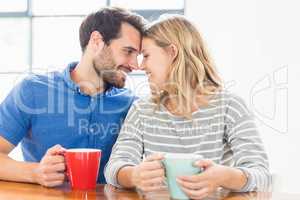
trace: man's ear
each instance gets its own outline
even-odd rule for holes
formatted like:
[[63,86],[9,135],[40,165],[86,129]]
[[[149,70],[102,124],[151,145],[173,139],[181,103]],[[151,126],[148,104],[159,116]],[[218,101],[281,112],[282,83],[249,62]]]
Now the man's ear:
[[176,45],[172,44],[168,46],[168,52],[171,57],[172,61],[173,62],[177,56],[178,54],[178,49]]
[[90,36],[90,38],[89,42],[93,50],[96,51],[102,50],[105,44],[103,40],[102,34],[97,31],[93,31]]

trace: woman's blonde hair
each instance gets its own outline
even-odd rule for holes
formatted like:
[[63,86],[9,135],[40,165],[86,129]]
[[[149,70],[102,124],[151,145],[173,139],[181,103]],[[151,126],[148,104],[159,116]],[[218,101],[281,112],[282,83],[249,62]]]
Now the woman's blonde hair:
[[[165,48],[173,44],[177,47],[178,52],[168,72],[168,80],[166,84],[163,88],[163,92],[160,92],[159,95],[153,96],[154,103],[166,103],[161,100],[167,100],[167,102],[172,99],[172,102],[176,102],[177,113],[191,119],[192,111],[192,107],[194,104],[197,96],[202,96],[202,97],[213,94],[220,90],[222,87],[222,83],[220,78],[217,73],[212,60],[209,56],[207,49],[205,46],[201,35],[195,26],[183,16],[179,15],[171,15],[162,15],[158,20],[153,22],[147,26],[144,37],[151,39],[160,47]],[[202,103],[209,103],[201,97]]]

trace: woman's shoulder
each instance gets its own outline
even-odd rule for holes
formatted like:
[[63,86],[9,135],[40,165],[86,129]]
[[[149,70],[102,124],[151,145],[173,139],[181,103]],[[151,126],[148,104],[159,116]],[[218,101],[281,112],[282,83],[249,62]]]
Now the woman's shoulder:
[[228,90],[223,90],[216,93],[217,94],[212,95],[211,102],[214,103],[221,103],[223,105],[231,105],[235,103],[241,104],[245,104],[245,100],[237,94]]
[[132,106],[137,110],[140,112],[144,112],[148,110],[152,110],[155,109],[156,105],[152,100],[151,97],[141,97],[139,98],[138,98],[134,101]]
[[219,92],[215,97],[214,99],[217,104],[222,105],[226,114],[227,115],[231,116],[237,120],[239,117],[247,115],[247,116],[252,115],[251,111],[249,110],[246,102],[242,97],[235,93],[227,90],[226,90]]

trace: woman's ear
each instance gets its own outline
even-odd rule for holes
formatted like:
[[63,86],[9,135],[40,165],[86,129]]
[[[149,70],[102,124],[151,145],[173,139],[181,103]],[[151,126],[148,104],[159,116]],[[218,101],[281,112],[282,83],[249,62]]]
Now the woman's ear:
[[178,49],[176,45],[172,44],[170,46],[169,44],[168,50],[172,60],[172,63],[174,61],[178,54]]
[[105,44],[103,40],[102,34],[97,31],[93,31],[90,36],[90,38],[89,42],[93,50],[96,51],[102,50]]

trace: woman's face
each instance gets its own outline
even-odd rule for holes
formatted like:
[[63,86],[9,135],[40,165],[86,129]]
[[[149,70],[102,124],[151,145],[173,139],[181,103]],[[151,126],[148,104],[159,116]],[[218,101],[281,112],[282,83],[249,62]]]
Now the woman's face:
[[141,68],[146,72],[152,92],[159,92],[165,85],[167,81],[167,74],[172,62],[171,56],[169,54],[166,50],[156,45],[154,41],[153,40],[148,38],[144,38],[142,41],[142,48],[143,60],[141,64]]

